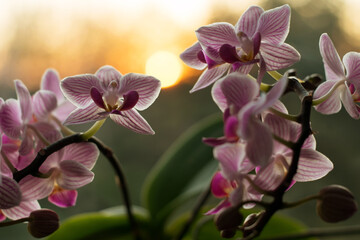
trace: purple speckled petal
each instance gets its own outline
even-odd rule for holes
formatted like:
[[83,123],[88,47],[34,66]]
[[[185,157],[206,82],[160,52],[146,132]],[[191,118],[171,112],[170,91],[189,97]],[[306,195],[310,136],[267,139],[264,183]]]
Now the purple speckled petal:
[[145,119],[134,109],[131,109],[126,111],[121,111],[122,115],[115,114],[111,114],[110,117],[114,122],[127,128],[137,133],[144,134],[148,134],[152,135],[156,133],[154,131]]
[[128,74],[124,75],[120,82],[121,84],[119,91],[119,95],[123,95],[127,94],[132,91],[136,91],[139,96],[139,98],[135,106],[136,109],[141,111],[147,109],[155,101],[159,94],[161,89],[161,84],[159,80],[151,76],[133,73]]
[[230,65],[226,63],[224,64],[223,64],[211,69],[206,69],[201,75],[197,81],[194,86],[190,91],[190,93],[192,93],[199,90],[204,88],[210,85],[219,79],[229,70],[230,66]]
[[20,105],[21,113],[21,118],[22,120],[25,124],[29,122],[32,118],[33,111],[32,108],[32,99],[30,93],[25,85],[19,80],[15,80],[15,87],[18,99]]
[[14,179],[1,175],[0,190],[0,209],[8,209],[19,205],[22,199],[22,194],[20,190],[20,188],[18,184]]
[[84,107],[93,101],[90,94],[92,87],[95,87],[101,92],[104,88],[101,86],[100,81],[95,75],[89,74],[83,74],[85,75],[80,75],[64,78],[66,79],[62,80],[60,85],[63,93],[68,100],[78,107]]
[[56,96],[57,100],[59,103],[63,101],[64,97],[62,92],[60,88],[60,78],[58,72],[54,69],[47,69],[43,75],[42,77],[40,90],[47,90],[54,93]]
[[202,49],[200,44],[201,43],[197,42],[180,54],[180,58],[181,58],[183,62],[192,68],[200,70],[204,69],[206,67],[206,63],[199,58],[199,53],[202,53]]
[[53,92],[46,90],[38,90],[33,97],[33,107],[34,113],[38,119],[45,119],[57,106],[57,96]]
[[61,189],[61,188],[56,191],[55,191],[48,197],[48,201],[59,207],[64,208],[75,206],[77,198],[78,192],[75,190],[69,190]]
[[320,38],[319,44],[320,48],[320,52],[323,59],[325,70],[326,76],[326,80],[341,80],[345,79],[344,67],[336,50],[333,43],[330,38],[326,33],[323,33]]
[[235,26],[235,29],[236,33],[242,32],[246,34],[247,36],[252,37],[255,33],[260,16],[264,11],[261,7],[255,6],[251,6],[244,12],[240,18]]
[[286,5],[265,11],[260,17],[258,21],[258,25],[256,31],[261,33],[262,41],[271,43],[276,45],[284,42],[289,32],[289,27],[291,10],[289,6],[290,5]]

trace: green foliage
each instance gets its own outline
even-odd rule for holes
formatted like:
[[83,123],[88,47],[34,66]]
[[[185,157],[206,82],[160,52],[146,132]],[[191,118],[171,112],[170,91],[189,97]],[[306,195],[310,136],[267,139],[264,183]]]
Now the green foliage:
[[178,206],[187,199],[205,189],[209,185],[211,178],[217,167],[217,162],[213,159],[212,148],[202,143],[203,136],[212,137],[222,136],[222,121],[220,117],[216,116],[212,116],[201,121],[192,127],[179,138],[164,154],[158,163],[149,175],[145,183],[143,191],[143,203],[148,210],[156,225],[161,226],[174,210]]
[[[130,229],[129,222],[124,207],[117,207],[101,211],[103,212],[81,214],[70,218],[64,222],[62,222],[60,228],[47,239],[49,240],[93,240],[101,239],[104,240],[132,240],[133,236]],[[134,216],[138,224],[142,234],[146,237],[149,224],[149,219],[146,210],[139,207],[133,208],[134,212]]]

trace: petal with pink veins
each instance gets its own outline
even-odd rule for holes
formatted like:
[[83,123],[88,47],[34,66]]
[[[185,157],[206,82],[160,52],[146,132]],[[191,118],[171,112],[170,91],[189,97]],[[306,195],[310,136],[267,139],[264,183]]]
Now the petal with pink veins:
[[6,217],[7,217],[12,220],[16,220],[18,219],[25,218],[29,217],[30,213],[36,210],[40,210],[40,206],[38,202],[36,201],[24,201],[19,204],[21,205],[8,209],[3,209],[2,211]]
[[23,200],[25,201],[29,201],[42,199],[48,196],[52,191],[54,187],[54,180],[50,178],[45,178],[47,179],[35,177],[28,175],[19,182],[21,191],[22,189],[23,195]]
[[283,43],[279,45],[270,44],[265,42],[262,42],[260,48],[261,55],[263,58],[266,64],[266,70],[269,71],[277,70],[289,67],[300,60],[300,55],[298,51],[293,47],[289,44]]
[[240,168],[245,158],[245,148],[243,144],[237,143],[232,144],[228,143],[229,144],[225,144],[215,147],[214,150],[214,157],[220,162],[220,166],[224,177],[230,181],[235,180],[240,172],[244,173],[248,173],[247,172],[244,168]]
[[259,18],[257,27],[256,32],[260,32],[262,41],[271,43],[277,45],[284,42],[289,32],[289,28],[291,11],[289,5],[286,4],[280,7],[265,11]]
[[62,188],[70,190],[74,190],[81,187],[86,185],[93,181],[94,175],[94,173],[92,172],[80,163],[76,161],[72,160],[62,160],[59,164],[61,174],[56,180],[58,185]]
[[88,169],[91,170],[94,166],[99,155],[99,151],[95,144],[91,143],[74,143],[64,148],[64,154],[61,159],[68,160],[74,160],[80,163]]
[[78,108],[71,112],[69,116],[67,117],[63,123],[64,125],[75,124],[85,123],[88,122],[101,120],[107,117],[110,113],[105,111],[104,109],[100,108],[94,103],[90,103],[87,107],[83,108]]
[[260,16],[264,11],[261,7],[255,6],[251,6],[244,12],[240,18],[235,26],[235,29],[236,33],[242,32],[244,33],[251,38],[255,33]]
[[90,93],[92,87],[96,87],[100,91],[104,90],[102,86],[101,87],[100,81],[95,75],[89,74],[85,74],[83,75],[79,75],[66,78],[62,80],[60,84],[62,91],[67,99],[71,101],[75,106],[82,108],[87,106],[88,104],[93,102]]
[[226,63],[215,67],[211,69],[206,69],[201,75],[197,81],[194,86],[190,91],[190,93],[192,93],[199,90],[204,88],[210,85],[219,79],[224,76],[225,73],[229,70],[230,66],[230,65]]
[[22,194],[20,188],[18,184],[14,179],[1,175],[0,192],[0,209],[8,209],[19,205],[22,200]]
[[122,74],[117,70],[111,66],[107,65],[103,66],[99,69],[97,71],[94,75],[100,79],[100,85],[101,85],[103,89],[107,89],[110,83],[115,80],[116,81],[120,81]]
[[141,110],[145,110],[155,101],[159,94],[161,89],[161,84],[159,80],[151,76],[133,73],[128,74],[124,75],[120,82],[121,85],[119,91],[119,95],[125,95],[131,92],[136,91],[139,96],[138,100],[135,106],[136,109]]
[[343,62],[346,69],[347,74],[346,72],[347,81],[352,84],[354,85],[357,90],[360,90],[360,53],[354,52],[350,52],[346,54],[345,54],[343,58]]
[[151,127],[145,119],[134,109],[132,109],[125,111],[121,112],[121,115],[117,114],[111,114],[110,117],[114,122],[127,128],[137,133],[144,134],[148,134],[152,135],[155,134],[155,133]]
[[199,42],[197,42],[187,49],[182,53],[180,55],[181,60],[187,65],[192,68],[199,70],[201,70],[205,68],[207,64],[199,59],[199,52],[202,52],[202,50],[201,46]]
[[340,98],[342,102],[344,107],[351,117],[355,119],[359,119],[360,117],[360,112],[358,111],[358,107],[356,103],[354,101],[350,92],[349,88],[346,86],[341,86],[339,90],[340,90]]
[[54,69],[47,69],[43,75],[42,77],[40,90],[47,90],[55,94],[58,104],[64,100],[64,98],[63,94],[60,88],[60,78],[58,72]]
[[33,111],[32,108],[32,99],[30,93],[25,85],[19,80],[15,80],[15,87],[18,99],[20,105],[21,113],[21,117],[24,124],[27,124],[32,118]]
[[[331,114],[339,112],[341,108],[340,91],[339,89],[336,89],[329,98],[320,104],[315,106],[315,109],[319,112],[325,114]],[[329,92],[334,86],[338,81],[333,81],[329,80],[325,82],[324,82],[318,86],[314,93],[314,97],[313,97],[315,100],[323,96]]]
[[23,128],[23,123],[21,117],[21,112],[20,108],[19,103],[17,100],[13,99],[8,99],[3,105],[0,111],[0,126],[2,131],[8,136],[15,139],[19,138],[21,136]]
[[44,119],[57,107],[57,99],[55,93],[45,90],[41,90],[37,92],[34,94],[33,99],[34,114],[35,114],[37,118]]

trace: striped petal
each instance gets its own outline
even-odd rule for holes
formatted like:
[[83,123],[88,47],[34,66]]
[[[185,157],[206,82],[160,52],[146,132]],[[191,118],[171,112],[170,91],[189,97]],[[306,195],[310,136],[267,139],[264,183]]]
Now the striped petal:
[[87,107],[83,108],[78,108],[76,109],[72,112],[70,114],[67,118],[63,123],[64,125],[75,124],[79,124],[93,121],[97,121],[106,118],[109,114],[102,109],[98,107],[95,103],[90,103]]
[[223,113],[228,107],[228,102],[221,88],[222,79],[214,83],[213,88],[212,86],[211,94],[214,101]]
[[[321,113],[326,114],[331,114],[339,112],[341,108],[340,91],[338,87],[333,93],[327,100],[320,104],[316,106],[315,107],[316,110]],[[328,93],[337,82],[337,81],[326,80],[328,81],[324,82],[318,86],[314,93],[314,99],[317,99],[323,96]]]
[[357,90],[360,90],[360,53],[352,52],[348,52],[350,53],[345,54],[343,58],[343,62],[346,69],[347,81],[350,83],[354,85]]
[[204,69],[207,65],[205,62],[200,61],[199,56],[198,57],[199,52],[202,52],[202,50],[201,46],[199,42],[197,42],[180,54],[180,57],[184,63],[190,67],[195,69],[200,70]]
[[35,114],[37,118],[43,119],[47,117],[57,106],[57,96],[53,92],[45,90],[41,90],[39,91],[34,94],[33,99],[34,114]]
[[359,119],[360,117],[360,113],[358,109],[358,106],[354,101],[350,92],[349,88],[346,86],[342,86],[342,88],[340,92],[340,98],[342,102],[344,107],[351,117],[355,119]]
[[23,193],[23,200],[25,201],[29,201],[42,199],[48,196],[52,191],[54,187],[54,180],[50,178],[45,178],[47,179],[35,177],[29,175],[24,178],[20,181],[20,187]]
[[252,38],[252,37],[255,33],[257,26],[258,21],[260,17],[260,16],[264,11],[261,7],[255,6],[251,6],[244,12],[239,20],[235,26],[235,29],[236,33],[242,32],[246,34],[248,37]]
[[20,188],[18,184],[14,179],[1,175],[0,192],[0,209],[8,209],[19,205],[22,199],[22,194]]
[[19,206],[13,207],[13,208],[1,210],[4,214],[4,215],[10,219],[15,220],[23,218],[29,217],[30,213],[36,210],[40,210],[40,206],[38,202],[36,201],[22,201]]
[[110,117],[114,122],[127,128],[137,133],[144,134],[148,134],[152,135],[155,134],[155,133],[151,127],[143,117],[134,109],[132,109],[125,111],[121,112],[121,115],[117,114],[111,114]]
[[22,129],[24,128],[23,123],[21,117],[21,112],[19,104],[20,103],[16,100],[12,99],[8,99],[3,105],[0,111],[0,125],[1,129],[5,134],[11,138],[12,138],[16,139],[20,137],[22,133]]
[[97,159],[99,155],[99,151],[95,144],[91,143],[75,143],[65,147],[64,154],[61,159],[68,160],[72,160],[76,161],[80,163],[88,169],[91,170],[95,164]]
[[74,190],[86,185],[93,181],[94,175],[94,173],[89,170],[84,166],[80,163],[72,160],[64,160],[60,162],[59,167],[60,165],[61,174],[57,180],[58,185],[63,188],[66,189],[70,190]]
[[345,79],[345,77],[344,68],[342,64],[339,56],[329,36],[325,33],[323,33],[320,38],[319,47],[320,45],[320,52],[323,59],[325,69],[326,79],[327,80],[341,80]]
[[100,84],[102,85],[103,89],[107,89],[110,83],[115,80],[115,81],[119,82],[122,76],[122,75],[119,71],[112,67],[113,66],[106,65],[97,70],[97,71],[95,74],[96,78],[97,76],[99,80],[100,78]]
[[220,22],[222,23],[215,23],[205,26],[202,27],[197,30],[196,31],[196,35],[199,41],[203,48],[205,48],[209,47],[218,51],[222,45],[227,44],[229,44],[233,46],[238,46],[239,42],[236,35],[234,27],[232,24],[224,22]]
[[55,94],[56,98],[59,103],[63,101],[64,99],[63,93],[62,92],[60,88],[60,78],[58,72],[54,69],[47,69],[43,75],[42,77],[41,84],[41,90],[47,90]]
[[30,93],[25,85],[19,80],[15,80],[15,87],[19,103],[20,105],[22,122],[27,123],[31,120],[33,112],[32,107],[32,99]]
[[131,91],[135,91],[139,94],[139,98],[135,106],[136,109],[141,110],[147,109],[151,104],[155,101],[159,94],[161,89],[161,84],[159,80],[151,76],[133,73],[128,74],[124,75],[120,82],[121,84],[119,91],[121,95],[125,95]]
[[[263,189],[268,190],[274,190],[281,182],[284,178],[287,172],[287,170],[281,162],[280,163],[275,159],[273,159],[273,161],[265,167],[260,170],[256,175],[256,177],[254,181],[257,185]],[[279,156],[277,157],[281,157],[283,156]]]
[[190,93],[192,93],[199,90],[204,88],[212,84],[219,79],[224,76],[225,73],[229,70],[230,66],[230,64],[225,64],[227,63],[220,65],[215,67],[211,69],[206,69],[201,75],[197,81],[194,86],[190,91]]
[[66,79],[62,80],[60,84],[62,92],[64,93],[65,97],[78,107],[84,107],[86,106],[93,101],[90,95],[91,88],[94,87],[98,88],[99,91],[103,89],[105,89],[100,85],[100,81],[95,75],[89,74],[83,74],[85,75],[80,75],[64,78]]
[[223,93],[227,100],[228,106],[232,106],[233,105],[239,110],[245,105],[257,97],[259,93],[259,87],[257,83],[249,77],[245,75],[237,73],[232,73],[225,77],[221,84],[221,88]]
[[220,163],[221,169],[224,177],[230,181],[235,180],[240,172],[247,173],[247,171],[243,172],[245,169],[240,168],[245,158],[244,144],[224,144],[214,148],[214,156]]
[[294,176],[294,180],[301,182],[304,182],[317,180],[323,177],[329,173],[333,168],[333,164],[326,156],[319,152],[315,150],[311,149],[302,149],[300,155],[298,167],[296,175]]
[[288,44],[284,43],[279,45],[270,44],[265,42],[262,42],[260,48],[261,55],[263,58],[266,64],[266,70],[269,71],[277,70],[289,67],[300,60],[300,55],[298,51],[294,48]]
[[258,24],[256,32],[260,32],[262,41],[274,44],[276,45],[284,42],[289,32],[289,27],[291,10],[288,4],[266,11],[259,17]]

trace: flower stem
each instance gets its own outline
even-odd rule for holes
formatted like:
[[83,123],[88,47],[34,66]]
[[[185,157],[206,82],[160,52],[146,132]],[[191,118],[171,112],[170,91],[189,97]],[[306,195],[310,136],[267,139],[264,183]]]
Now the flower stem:
[[284,203],[284,208],[289,208],[296,207],[309,201],[314,200],[319,198],[319,195],[313,195],[309,196],[298,201],[291,203]]
[[341,80],[334,84],[332,88],[324,95],[323,96],[312,101],[312,105],[315,106],[320,104],[327,100],[328,100],[328,99],[334,92],[337,88],[345,83],[345,80]]
[[268,71],[267,73],[274,79],[277,81],[279,81],[283,75],[276,71]]
[[51,145],[50,144],[50,143],[35,127],[29,124],[30,125],[27,125],[28,128],[32,130],[39,139],[47,146]]
[[277,109],[271,107],[270,109],[269,107],[269,111],[278,116],[291,121],[298,122],[299,120],[298,116],[287,114],[277,110]]
[[84,140],[87,140],[91,138],[101,127],[104,123],[106,119],[107,118],[100,120],[94,123],[92,127],[85,132],[81,134],[81,135]]
[[51,119],[60,127],[61,131],[64,135],[69,136],[74,134],[77,133],[73,131],[67,127],[63,125],[59,119],[52,115],[51,114]]
[[13,165],[6,155],[3,151],[1,151],[1,155],[6,164],[12,173],[14,173],[18,171]]
[[10,221],[4,222],[0,222],[0,227],[3,227],[10,226],[20,223],[27,222],[31,219],[29,218],[21,218],[21,219]]

